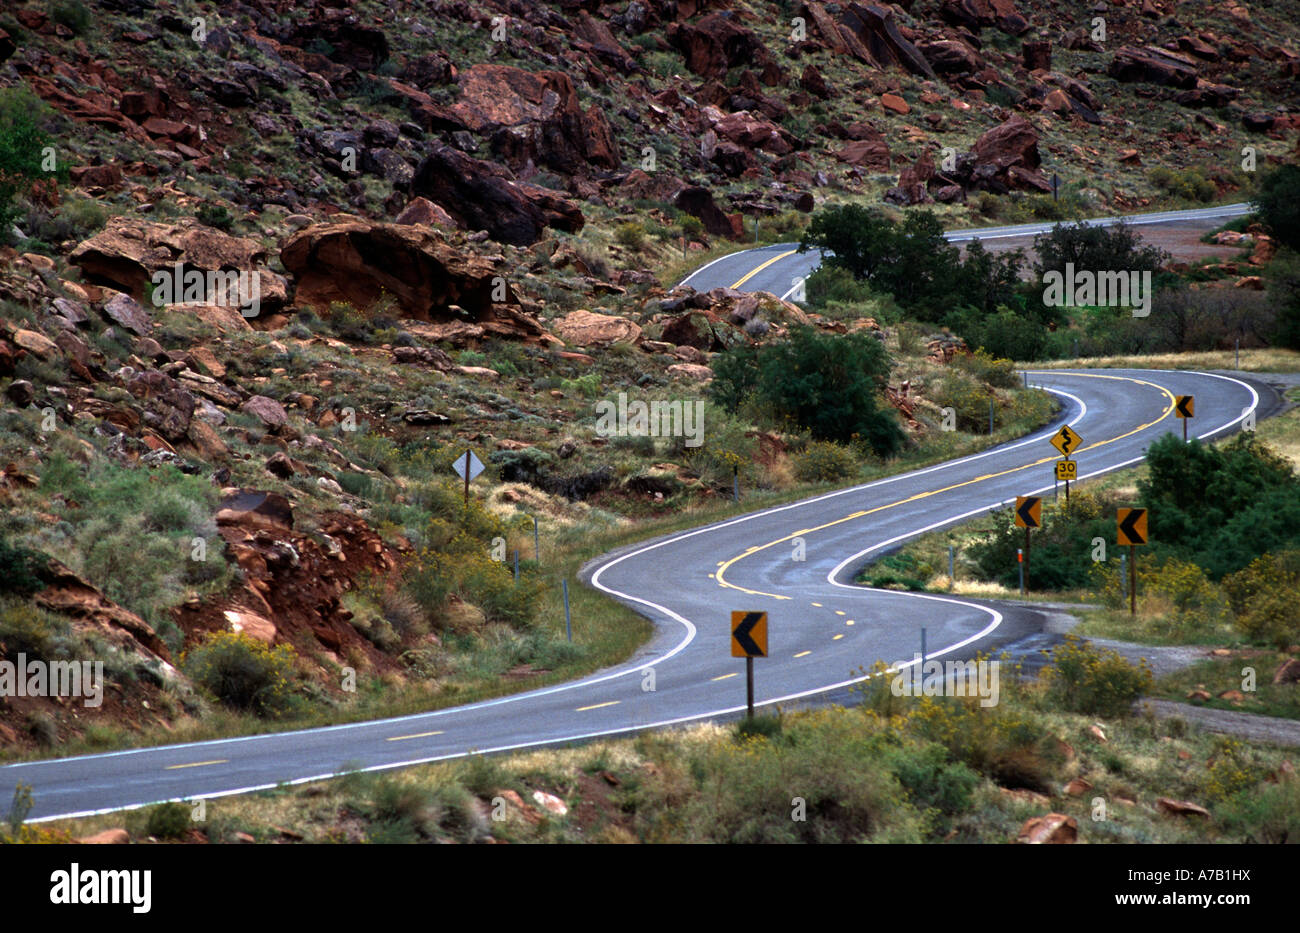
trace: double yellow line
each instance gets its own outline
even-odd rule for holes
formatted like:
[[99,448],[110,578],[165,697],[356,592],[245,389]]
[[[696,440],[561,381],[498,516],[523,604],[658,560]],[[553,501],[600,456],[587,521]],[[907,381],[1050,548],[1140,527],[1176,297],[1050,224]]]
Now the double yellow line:
[[[793,597],[751,589],[726,581],[725,574],[733,565],[754,554],[804,535],[822,530],[869,515],[946,492],[1032,468],[1056,460],[1057,456],[1048,456],[1011,469],[988,474],[902,499],[866,510],[861,510],[812,528],[805,528],[764,544],[749,547],[741,553],[720,563],[713,577],[720,586],[740,591],[750,595],[761,596],[779,600],[787,600]],[[1157,389],[1167,397],[1166,408],[1158,418],[1117,436],[1083,447],[1080,451],[1096,449],[1129,437],[1157,424],[1169,417],[1174,410],[1176,399],[1173,393],[1163,387],[1144,380],[1127,377],[1098,374],[1069,373],[1070,376],[1125,381]]]

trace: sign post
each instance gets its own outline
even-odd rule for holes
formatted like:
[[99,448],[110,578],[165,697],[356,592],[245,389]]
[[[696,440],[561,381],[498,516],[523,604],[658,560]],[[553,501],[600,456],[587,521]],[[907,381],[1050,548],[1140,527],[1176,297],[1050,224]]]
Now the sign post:
[[467,517],[469,505],[469,485],[472,480],[482,473],[485,468],[483,464],[472,451],[466,451],[453,463],[453,470],[464,480],[464,504]]
[[1017,497],[1015,512],[1015,525],[1025,529],[1025,545],[1020,555],[1021,571],[1021,589],[1022,595],[1026,590],[1029,570],[1030,548],[1030,530],[1041,526],[1041,497],[1033,496],[1029,497]]
[[747,695],[747,714],[749,719],[753,719],[754,707],[753,657],[767,657],[767,612],[731,611],[731,653],[733,657],[744,657],[746,661]]
[[1183,431],[1183,440],[1186,444],[1188,437],[1188,430],[1187,428],[1188,420],[1194,416],[1194,396],[1188,395],[1176,396],[1175,409],[1175,414],[1182,421]]
[[1054,472],[1056,481],[1064,481],[1065,487],[1065,498],[1068,505],[1069,499],[1070,481],[1077,478],[1077,463],[1067,458],[1056,462]]
[[1129,546],[1129,558],[1128,562],[1130,599],[1130,614],[1135,616],[1136,606],[1136,546],[1147,544],[1147,510],[1138,508],[1119,508],[1117,514],[1117,541],[1120,546]]

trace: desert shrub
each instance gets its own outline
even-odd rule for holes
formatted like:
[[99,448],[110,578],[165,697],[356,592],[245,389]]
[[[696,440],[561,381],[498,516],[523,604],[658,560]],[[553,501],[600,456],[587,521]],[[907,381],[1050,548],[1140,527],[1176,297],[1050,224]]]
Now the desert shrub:
[[215,204],[203,203],[196,209],[195,216],[200,223],[226,232],[230,231],[234,223],[234,218],[223,204]]
[[51,7],[51,16],[54,22],[67,27],[75,35],[83,35],[89,30],[92,21],[90,11],[80,0],[60,0]]
[[[990,427],[989,422],[990,404],[995,399],[990,390],[967,375],[951,371],[946,373],[931,393],[932,400],[942,408],[952,408],[955,415],[957,430],[975,433],[987,433]],[[994,427],[997,423],[997,405],[993,404]]]
[[282,715],[291,709],[293,698],[291,682],[294,672],[296,654],[291,646],[283,645],[273,648],[243,633],[231,632],[216,632],[209,635],[202,644],[188,652],[181,658],[181,666],[191,678],[227,706],[271,718]]
[[1220,801],[1256,787],[1267,775],[1267,769],[1260,763],[1251,747],[1232,737],[1220,736],[1215,738],[1215,746],[1211,758],[1207,764],[1203,790],[1206,796],[1213,801]]
[[1165,166],[1158,166],[1150,171],[1150,177],[1156,187],[1178,198],[1203,202],[1213,201],[1217,194],[1217,190],[1213,182],[1204,176],[1200,170],[1193,168],[1182,170],[1172,169]]
[[756,736],[710,743],[691,755],[688,766],[696,791],[681,800],[661,801],[662,810],[648,834],[696,842],[728,843],[921,841],[925,820],[911,805],[904,790],[880,757],[880,742],[854,717],[819,712],[808,715],[771,738]]
[[908,728],[924,738],[942,745],[952,757],[1003,786],[1028,788],[1042,792],[1050,789],[1061,763],[1059,750],[1055,738],[1049,729],[1026,712],[1010,709],[1004,704],[984,708],[976,697],[921,697],[913,700],[915,708],[907,720]]
[[965,340],[968,346],[984,352],[995,358],[1030,361],[1042,358],[1047,344],[1047,332],[1043,324],[1028,314],[1000,305],[991,313],[969,307],[959,309],[948,314],[944,319],[945,325]]
[[1275,783],[1261,785],[1240,790],[1229,796],[1216,810],[1216,815],[1225,829],[1239,834],[1248,842],[1268,844],[1296,843],[1300,838],[1300,779],[1293,775],[1284,775]]
[[683,235],[690,239],[700,237],[704,232],[704,226],[701,220],[693,215],[683,213],[678,220],[679,225]]
[[13,660],[21,653],[31,660],[50,661],[68,653],[60,648],[67,646],[59,638],[68,627],[58,619],[28,603],[6,601],[0,604],[0,656]]
[[952,760],[944,746],[930,742],[903,745],[889,750],[886,755],[887,764],[918,808],[934,810],[945,816],[950,816],[964,811],[969,805],[975,788],[979,781],[979,775],[964,763]]
[[149,835],[159,839],[173,839],[182,837],[192,825],[191,807],[182,802],[172,801],[152,807],[149,811],[146,824],[146,830]]
[[755,405],[768,410],[781,425],[809,431],[815,440],[864,443],[882,457],[893,453],[903,444],[903,434],[891,412],[881,407],[877,399],[878,387],[889,377],[889,358],[879,341],[864,334],[834,335],[806,327],[795,327],[786,341],[766,344],[756,350],[746,347],[723,352],[714,363],[715,380],[711,392],[714,399],[732,412],[753,392]]
[[1045,682],[1048,701],[1065,710],[1083,714],[1111,717],[1126,715],[1134,702],[1150,689],[1155,679],[1145,661],[1135,667],[1113,650],[1097,647],[1072,636],[1066,636],[1065,642],[1051,650],[1051,665],[1045,667],[1040,677]]
[[814,441],[792,459],[796,478],[805,482],[827,483],[854,478],[858,473],[860,467],[851,449],[842,445],[830,442]]
[[1279,243],[1295,251],[1300,251],[1300,167],[1292,163],[1286,163],[1261,173],[1254,204],[1261,220]]
[[874,296],[873,290],[868,283],[855,277],[849,269],[839,266],[822,264],[807,277],[805,283],[806,304],[812,309],[823,312],[830,303],[840,303],[850,306],[860,305],[871,301]]
[[1193,563],[1171,557],[1151,569],[1139,571],[1143,593],[1162,597],[1169,602],[1176,613],[1183,615],[1199,611],[1217,612],[1220,607],[1221,599],[1219,591],[1211,582],[1200,567]]
[[621,245],[630,249],[639,250],[644,247],[646,234],[645,229],[640,223],[630,221],[618,225],[615,232],[615,239]]
[[969,373],[979,381],[996,388],[1019,388],[1022,384],[1022,378],[1016,371],[1013,359],[996,357],[981,348],[972,353],[956,357],[954,361],[958,367]]
[[16,212],[15,197],[29,187],[33,181],[41,177],[42,150],[49,144],[49,135],[41,128],[41,121],[51,113],[51,109],[22,83],[15,87],[0,89],[0,242],[7,242]]
[[0,537],[0,595],[27,596],[43,587],[40,575],[44,559],[41,553],[24,547],[11,545]]
[[1292,586],[1285,589],[1279,587],[1267,589],[1251,599],[1243,611],[1235,620],[1237,627],[1252,641],[1270,644],[1283,651],[1300,641],[1300,617],[1296,610],[1297,600],[1300,596],[1300,587]]

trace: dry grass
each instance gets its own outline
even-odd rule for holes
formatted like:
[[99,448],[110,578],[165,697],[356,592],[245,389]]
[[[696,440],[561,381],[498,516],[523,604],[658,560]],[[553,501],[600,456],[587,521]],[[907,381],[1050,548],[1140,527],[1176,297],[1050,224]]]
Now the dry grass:
[[1277,348],[1241,350],[1239,365],[1235,359],[1233,350],[1185,353],[1100,357],[1018,364],[1030,369],[1127,368],[1137,369],[1238,370],[1249,372],[1300,372],[1300,352]]

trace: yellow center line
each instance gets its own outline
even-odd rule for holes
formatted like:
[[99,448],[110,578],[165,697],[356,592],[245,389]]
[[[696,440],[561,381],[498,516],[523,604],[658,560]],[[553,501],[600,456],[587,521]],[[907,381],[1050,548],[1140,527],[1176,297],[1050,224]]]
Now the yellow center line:
[[738,676],[739,673],[733,672],[726,674],[716,677],[710,679],[715,682],[733,677]]
[[387,738],[386,741],[398,741],[414,739],[434,736],[444,734],[444,731],[432,731],[423,733],[391,737]]
[[797,252],[797,250],[790,250],[779,254],[756,267],[730,286],[731,289],[737,289],[755,275],[775,263]]
[[846,616],[846,612],[838,610],[834,612],[839,616]]
[[619,704],[621,701],[615,700],[578,708],[575,711],[588,711],[610,706]]
[[213,765],[224,763],[228,763],[229,759],[219,759],[167,766],[163,770],[172,770]]
[[[812,602],[811,605],[815,607],[821,608],[823,607],[821,603],[816,602]],[[757,549],[753,549],[751,550],[755,550]]]
[[849,626],[855,625],[855,621],[851,619],[847,619],[845,624]]
[[833,636],[832,640],[839,640],[843,638],[845,636],[841,633],[840,633]]
[[[737,590],[752,595],[780,599],[790,599],[782,595],[747,588],[725,581],[725,573],[732,565],[753,554],[789,541],[795,537],[829,528],[875,513],[988,480],[1027,470],[1060,459],[1056,454],[1023,465],[918,494],[866,510],[861,510],[818,526],[787,535],[762,545],[752,547],[720,564],[714,579],[720,586]],[[1140,379],[1091,373],[1068,373],[1072,376],[1125,381],[1157,389],[1167,397],[1166,408],[1159,417],[1122,434],[1079,449],[1076,454],[1108,445],[1141,432],[1168,418],[1174,410],[1176,398],[1168,389]]]
[[796,658],[800,658],[811,654],[811,650],[805,650],[804,652],[797,653],[793,656]]

